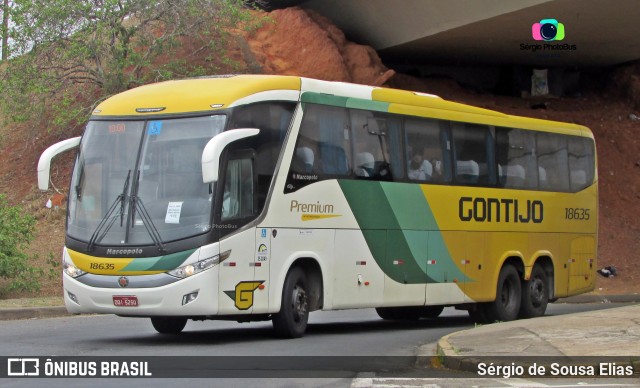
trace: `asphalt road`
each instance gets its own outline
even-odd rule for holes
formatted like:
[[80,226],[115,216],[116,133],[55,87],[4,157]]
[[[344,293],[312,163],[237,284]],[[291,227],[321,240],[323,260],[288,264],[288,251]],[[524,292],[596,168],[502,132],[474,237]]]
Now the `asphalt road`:
[[[432,356],[437,340],[447,334],[475,326],[464,312],[447,308],[439,319],[413,322],[382,321],[372,309],[311,313],[307,335],[301,339],[285,340],[274,338],[270,322],[243,323],[219,321],[189,322],[183,333],[177,336],[165,336],[156,333],[148,319],[108,316],[80,316],[44,319],[0,322],[1,347],[0,355],[15,357],[42,356],[97,357],[154,356],[191,356],[194,361],[206,356],[214,364],[228,365],[228,360],[244,360],[238,356],[251,357],[252,361],[267,361],[292,364],[292,369],[298,369],[306,362],[328,360],[339,363],[344,361],[343,375],[325,377],[313,372],[308,379],[291,378],[287,373],[272,379],[252,378],[252,374],[240,371],[230,373],[233,379],[134,379],[93,380],[81,379],[9,379],[1,383],[2,387],[44,385],[48,387],[61,386],[65,387],[94,385],[99,386],[159,386],[185,384],[196,386],[341,386],[377,385],[370,377],[381,376],[412,378],[416,375],[415,363],[417,354]],[[557,315],[617,306],[613,304],[556,304],[549,307],[547,315]],[[467,377],[462,373],[458,375],[433,369],[429,376],[435,378]],[[386,368],[377,362],[382,356],[392,360],[392,366]],[[354,360],[364,360],[356,369],[349,364]],[[374,375],[366,370],[376,370]]]

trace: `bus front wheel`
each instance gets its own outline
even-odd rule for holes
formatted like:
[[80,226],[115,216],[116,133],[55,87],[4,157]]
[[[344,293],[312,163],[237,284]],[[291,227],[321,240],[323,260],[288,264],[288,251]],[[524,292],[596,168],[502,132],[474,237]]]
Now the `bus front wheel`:
[[187,321],[187,318],[173,317],[151,317],[151,321],[154,328],[158,333],[165,334],[180,334],[186,325]]
[[520,310],[521,302],[521,281],[518,273],[514,266],[506,264],[501,270],[498,279],[496,294],[496,299],[492,302],[483,305],[485,318],[488,322],[503,321],[511,321],[517,318]]
[[288,274],[285,281],[283,289],[281,310],[273,316],[272,321],[275,332],[279,337],[288,338],[298,338],[303,336],[306,330],[309,312],[308,285],[307,277],[304,271],[299,267],[294,267]]
[[532,270],[532,271],[529,281],[522,281],[522,299],[519,316],[522,318],[529,318],[542,316],[545,312],[549,301],[549,293],[547,275],[544,269],[539,265],[535,265]]

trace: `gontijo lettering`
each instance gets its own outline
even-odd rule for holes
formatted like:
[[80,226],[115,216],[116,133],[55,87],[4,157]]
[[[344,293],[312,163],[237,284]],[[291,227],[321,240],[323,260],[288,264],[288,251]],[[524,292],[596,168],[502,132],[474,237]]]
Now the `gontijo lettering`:
[[491,222],[536,223],[542,223],[544,216],[544,206],[542,201],[538,200],[523,200],[504,198],[461,197],[459,201],[459,217],[461,221]]

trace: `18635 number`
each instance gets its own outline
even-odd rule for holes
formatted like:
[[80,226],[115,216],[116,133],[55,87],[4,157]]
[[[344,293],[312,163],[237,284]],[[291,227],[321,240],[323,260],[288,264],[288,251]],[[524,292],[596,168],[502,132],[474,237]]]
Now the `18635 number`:
[[586,208],[565,208],[565,219],[570,220],[574,220],[585,221],[590,219],[590,209]]

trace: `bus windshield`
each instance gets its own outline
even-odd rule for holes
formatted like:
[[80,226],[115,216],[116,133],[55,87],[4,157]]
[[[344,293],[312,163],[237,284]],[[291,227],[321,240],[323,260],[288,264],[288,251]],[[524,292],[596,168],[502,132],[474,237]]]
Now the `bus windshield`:
[[201,155],[205,146],[210,139],[224,130],[226,118],[223,114],[205,117],[138,121],[90,121],[85,131],[72,176],[67,227],[69,237],[96,245],[157,245],[161,248],[163,242],[179,240],[207,232],[210,228],[213,188],[202,182]]

